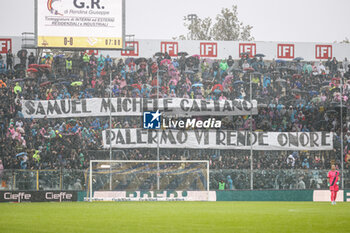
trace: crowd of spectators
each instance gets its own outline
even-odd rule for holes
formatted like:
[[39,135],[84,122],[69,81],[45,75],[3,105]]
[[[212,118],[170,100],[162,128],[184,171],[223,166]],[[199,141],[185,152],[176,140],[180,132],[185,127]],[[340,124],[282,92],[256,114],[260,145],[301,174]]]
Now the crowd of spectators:
[[[250,78],[252,83],[252,97],[258,101],[258,114],[253,116],[253,120],[246,116],[222,117],[224,128],[238,130],[249,130],[251,120],[255,131],[270,131],[304,132],[321,131],[334,132],[334,151],[304,152],[281,151],[273,152],[254,151],[254,169],[268,170],[296,168],[301,169],[328,169],[332,161],[340,166],[340,157],[341,127],[344,133],[344,161],[348,169],[350,162],[350,135],[346,122],[350,91],[350,66],[347,59],[339,63],[335,57],[325,62],[309,62],[297,57],[292,61],[279,60],[265,61],[262,54],[252,57],[243,53],[240,60],[229,58],[220,60],[201,58],[197,55],[193,56],[183,53],[178,58],[172,58],[167,54],[156,53],[152,58],[135,58],[118,59],[103,55],[97,56],[81,52],[53,54],[49,53],[36,57],[32,52],[28,57],[25,49],[16,53],[21,62],[14,65],[14,56],[10,50],[4,59],[0,54],[0,173],[4,169],[86,169],[89,165],[89,160],[97,157],[95,151],[102,151],[102,130],[109,128],[109,117],[91,117],[71,119],[24,119],[21,110],[21,99],[43,100],[97,98],[108,97],[111,89],[112,97],[132,97],[157,98],[157,88],[161,99],[178,97],[213,100],[236,99],[250,99]],[[190,153],[185,157],[183,150],[162,149],[161,159],[209,159],[212,170],[231,169],[250,169],[250,151],[211,151]],[[112,117],[112,128],[139,128],[141,124],[141,117]],[[125,150],[126,159],[155,159],[154,151],[147,149],[131,150]],[[343,125],[340,120],[340,110],[343,109]],[[156,74],[161,75],[158,83]],[[110,74],[113,80],[110,85]]]

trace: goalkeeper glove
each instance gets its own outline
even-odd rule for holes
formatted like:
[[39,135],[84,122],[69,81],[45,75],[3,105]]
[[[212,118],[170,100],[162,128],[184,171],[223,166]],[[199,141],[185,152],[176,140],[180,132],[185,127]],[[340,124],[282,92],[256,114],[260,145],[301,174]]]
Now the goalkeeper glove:
[[327,182],[328,187],[331,185],[329,184],[331,183]]

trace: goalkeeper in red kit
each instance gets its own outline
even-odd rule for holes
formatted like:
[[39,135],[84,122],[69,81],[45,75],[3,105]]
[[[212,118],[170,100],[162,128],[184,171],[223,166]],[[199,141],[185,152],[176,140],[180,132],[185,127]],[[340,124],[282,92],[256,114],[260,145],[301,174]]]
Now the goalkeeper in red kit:
[[339,179],[340,181],[339,175],[339,171],[336,170],[336,166],[333,164],[331,167],[331,171],[328,172],[328,177],[327,175],[328,181],[328,186],[330,187],[331,195],[331,201],[332,205],[335,205],[336,203],[336,199],[337,193],[339,189]]

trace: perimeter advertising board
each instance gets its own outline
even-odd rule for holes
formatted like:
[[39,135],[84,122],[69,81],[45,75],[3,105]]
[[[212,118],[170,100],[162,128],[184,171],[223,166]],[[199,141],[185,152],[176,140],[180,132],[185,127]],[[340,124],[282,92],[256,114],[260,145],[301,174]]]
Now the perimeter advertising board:
[[65,48],[69,49],[76,48],[105,49],[122,49],[124,40],[124,16],[125,0],[36,0],[36,22],[37,46],[48,48]]
[[68,202],[77,201],[77,191],[0,191],[0,202]]

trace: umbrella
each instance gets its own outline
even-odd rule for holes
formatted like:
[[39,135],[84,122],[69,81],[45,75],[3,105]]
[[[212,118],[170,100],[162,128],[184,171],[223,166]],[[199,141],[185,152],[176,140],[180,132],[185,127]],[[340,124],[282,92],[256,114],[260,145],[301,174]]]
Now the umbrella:
[[25,65],[21,64],[16,64],[14,67],[14,68],[16,71],[25,70]]
[[291,89],[292,92],[299,92],[300,94],[301,90],[297,89]]
[[331,92],[340,92],[340,88],[336,87],[336,88],[331,89]]
[[70,82],[66,81],[62,81],[64,82],[60,82],[59,84],[66,85],[70,85]]
[[41,82],[40,87],[43,87],[51,84],[51,82],[49,81],[47,81],[42,83]]
[[200,55],[196,54],[197,55],[193,55],[191,56],[197,59],[200,59]]
[[206,84],[212,84],[212,80],[204,80],[203,83]]
[[58,58],[56,57],[60,58],[64,58],[64,54],[58,54],[60,55],[56,55],[55,58]]
[[39,68],[50,69],[51,67],[51,65],[45,64],[41,64],[40,63]]
[[326,113],[333,114],[333,113],[337,113],[337,111],[333,110],[327,110]]
[[286,63],[286,61],[284,60],[279,59],[274,61],[277,63]]
[[288,82],[284,79],[279,78],[279,79],[276,80],[276,82]]
[[127,58],[125,61],[126,66],[127,65],[131,62],[135,60],[132,58]]
[[309,86],[312,90],[313,89],[318,88],[318,85],[313,85],[313,84]]
[[136,89],[141,90],[141,85],[139,84],[132,84],[131,86]]
[[24,80],[22,79],[12,79],[14,80],[10,80],[10,82],[22,82]]
[[285,95],[287,96],[281,96],[283,97],[279,98],[279,102],[280,101],[284,102],[290,99],[292,97]]
[[292,60],[296,61],[300,61],[305,59],[301,57],[297,57]]
[[28,68],[38,68],[40,66],[37,64],[32,64],[28,65]]
[[186,52],[180,52],[179,51],[178,56],[187,56],[189,54]]
[[202,87],[204,85],[201,83],[195,83],[197,84],[193,84],[192,87],[192,88],[195,87]]
[[143,57],[136,59],[135,62],[137,65],[141,63],[142,62],[147,62],[147,59]]
[[135,89],[131,92],[135,93],[139,93],[137,94],[141,95],[141,91],[139,89]]
[[188,70],[184,72],[187,74],[194,74],[195,72],[191,70]]
[[290,75],[285,75],[284,74],[283,78],[289,79],[293,77]]
[[280,72],[278,71],[273,71],[272,74],[280,74]]
[[24,129],[22,127],[18,127],[17,130],[21,133],[25,133]]
[[238,80],[233,83],[235,85],[244,84],[244,82],[240,80]]
[[225,80],[232,80],[234,78],[233,75],[227,75],[225,78]]
[[279,67],[276,68],[280,70],[285,70],[290,69],[288,67],[284,66],[281,66]]
[[17,53],[17,57],[22,58],[26,58],[28,53],[28,51],[23,49],[21,51],[20,49]]
[[160,63],[162,66],[165,62],[167,64],[171,64],[171,60],[167,59],[163,59]]
[[254,72],[255,70],[251,67],[247,67],[249,68],[244,68],[244,71],[249,72]]
[[321,102],[321,98],[319,97],[314,97],[311,101],[311,102],[316,103],[317,103]]
[[35,68],[31,68],[27,69],[27,72],[37,72],[39,71]]
[[301,78],[301,75],[299,74],[295,74],[294,73],[293,78]]
[[243,56],[249,56],[251,54],[248,52],[244,52],[239,55]]
[[72,79],[78,79],[79,77],[79,76],[75,74],[71,74],[69,77]]
[[252,74],[255,75],[261,75],[261,73],[259,72],[254,71]]
[[265,57],[265,55],[260,53],[261,54],[256,54],[255,57]]
[[320,93],[318,91],[312,90],[310,92],[309,90],[309,94],[312,95],[310,96],[317,95]]
[[212,91],[213,93],[218,87],[222,92],[223,90],[223,86],[221,84],[217,84],[213,86]]
[[84,83],[80,81],[75,81],[77,82],[73,82],[72,81],[71,86],[80,86]]
[[194,63],[199,60],[195,57],[193,56],[186,58],[186,64],[193,63]]
[[145,88],[151,88],[151,85],[149,84],[143,84],[142,87]]
[[209,64],[215,63],[214,62],[214,60],[209,58],[205,58],[204,60]]
[[262,104],[258,104],[258,107],[265,108],[267,107],[267,104],[260,103]]
[[26,152],[22,152],[17,154],[16,153],[16,157],[23,156],[25,156],[29,154]]
[[86,92],[93,92],[91,93],[95,92],[95,89],[93,88],[88,88],[87,87]]
[[158,52],[154,54],[156,55],[154,56],[164,56],[164,53],[160,52]]
[[321,90],[325,90],[325,89],[329,90],[330,88],[330,86],[328,84],[327,86],[323,86],[322,85]]
[[238,72],[242,72],[244,70],[237,68],[233,68],[233,71]]

